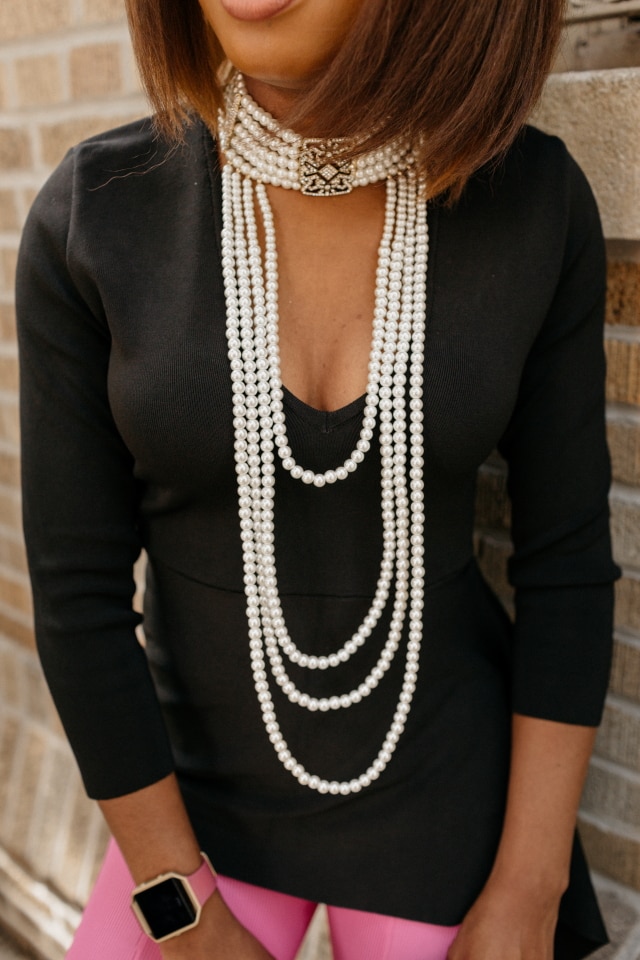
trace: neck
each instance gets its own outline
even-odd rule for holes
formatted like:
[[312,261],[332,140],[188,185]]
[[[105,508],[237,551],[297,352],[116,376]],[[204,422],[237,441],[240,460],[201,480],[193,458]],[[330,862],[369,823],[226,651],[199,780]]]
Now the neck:
[[302,91],[297,89],[278,87],[260,80],[245,76],[244,78],[247,91],[257,104],[273,116],[276,120],[283,122],[295,106]]

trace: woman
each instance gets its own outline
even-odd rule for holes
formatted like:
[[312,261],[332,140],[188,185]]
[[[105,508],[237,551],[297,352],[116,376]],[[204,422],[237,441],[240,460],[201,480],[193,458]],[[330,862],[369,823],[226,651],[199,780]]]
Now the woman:
[[[317,902],[327,902],[336,960],[543,960],[584,957],[606,939],[574,832],[577,804],[605,692],[610,654],[612,565],[607,522],[608,461],[603,427],[603,249],[595,205],[584,179],[559,142],[522,127],[551,62],[562,10],[561,0],[472,3],[408,0],[128,0],[134,44],[166,143],[146,121],[98,137],[72,150],[36,201],[24,236],[18,287],[22,359],[25,513],[41,658],[90,795],[98,799],[115,840],[69,957],[75,960],[292,960]],[[514,630],[481,578],[471,554],[476,469],[497,444],[509,463],[515,551],[509,572],[517,593]],[[131,567],[146,548],[145,654],[136,642]]]

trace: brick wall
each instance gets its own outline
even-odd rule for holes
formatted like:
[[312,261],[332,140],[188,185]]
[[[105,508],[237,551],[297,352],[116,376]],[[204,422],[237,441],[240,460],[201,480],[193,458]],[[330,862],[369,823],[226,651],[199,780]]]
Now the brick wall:
[[640,240],[609,243],[609,289],[606,342],[608,363],[609,435],[614,477],[611,502],[616,558],[624,573],[617,587],[616,643],[609,699],[583,804],[584,816],[583,830],[595,865],[604,872],[625,884],[640,890]]
[[[640,891],[640,69],[634,68],[552,76],[534,121],[544,129],[562,136],[590,179],[600,208],[607,242],[608,264],[608,289],[605,342],[607,361],[608,432],[614,479],[611,502],[615,557],[624,572],[617,589],[615,652],[609,696],[582,804],[581,829],[591,863],[603,876]],[[504,465],[495,457],[482,470],[478,491],[477,549],[484,572],[508,607],[512,601],[505,575],[506,559],[510,551],[509,520]]]
[[607,388],[608,428],[614,479],[611,495],[611,507],[615,557],[624,574],[617,587],[615,651],[609,697],[582,805],[582,832],[592,865],[604,875],[640,891],[640,67],[555,76],[550,80],[536,121],[544,128],[562,135],[590,178],[602,215],[608,250],[608,291],[605,342],[608,364]]
[[[16,351],[12,286],[20,227],[36,190],[70,145],[102,129],[122,123],[145,112],[128,41],[121,0],[0,0],[0,922],[9,923],[49,960],[61,957],[91,884],[105,837],[101,819],[85,797],[38,669],[33,650],[30,599],[20,527]],[[611,696],[584,802],[584,829],[596,867],[613,878],[640,890],[640,517],[640,251],[630,208],[633,189],[638,189],[637,148],[615,182],[603,176],[600,199],[611,244],[607,347],[609,355],[610,434],[616,482],[612,500],[617,557],[626,572],[619,588],[617,648]],[[478,494],[479,524],[476,544],[486,574],[509,604],[505,575],[509,517],[503,467],[497,459],[484,468]],[[604,112],[615,126],[595,151],[583,157],[592,177],[611,170],[610,154],[620,154],[619,128],[636,126],[637,118],[629,103],[618,115],[607,106]],[[573,106],[547,114],[548,127],[566,135],[565,119],[576,112]],[[308,946],[305,957],[319,956],[315,945]],[[582,125],[588,129],[596,107]],[[553,90],[547,99],[553,108]]]
[[[617,586],[615,650],[609,696],[582,804],[581,830],[592,866],[605,876],[640,891],[640,242],[609,240],[607,323],[605,346],[608,360],[608,432],[614,479],[611,502],[615,557],[624,573]],[[512,595],[506,581],[506,560],[510,552],[509,517],[504,464],[496,456],[482,470],[478,492],[477,548],[483,571],[509,608]]]
[[17,387],[18,383],[13,301],[13,286],[19,231],[31,201],[44,179],[73,142],[146,113],[130,49],[121,0],[0,0],[0,919],[14,927],[49,960],[61,957],[91,884],[106,835],[101,818],[84,794],[39,672],[33,649],[31,608],[20,522]]

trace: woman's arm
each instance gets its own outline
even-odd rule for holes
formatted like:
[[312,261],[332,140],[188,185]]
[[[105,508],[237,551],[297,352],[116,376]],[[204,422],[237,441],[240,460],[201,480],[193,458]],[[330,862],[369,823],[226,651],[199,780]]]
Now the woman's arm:
[[[176,778],[173,774],[152,785],[124,796],[100,802],[100,807],[129,867],[136,884],[151,880],[163,873],[173,871],[186,875],[193,873],[201,863],[200,849],[185,809]],[[270,955],[232,915],[216,891],[204,906],[198,926],[159,945],[163,960],[270,960]]]
[[[133,460],[114,423],[107,390],[111,337],[93,275],[85,271],[77,252],[91,249],[93,243],[81,232],[92,216],[78,211],[79,201],[92,197],[78,168],[77,150],[67,156],[38,196],[25,228],[19,263],[17,291],[21,368],[24,518],[34,597],[37,642],[45,671],[90,796],[101,798],[102,809],[137,883],[171,870],[189,875],[200,863],[199,849],[174,776],[172,754],[147,662],[135,636],[138,615],[132,611],[133,565],[141,549],[137,520],[137,490]],[[268,954],[233,918],[216,894],[206,905],[200,926],[161,947],[166,960],[268,960]],[[100,182],[108,161],[89,173],[88,182]]]
[[[597,208],[583,175],[559,145],[551,143],[545,170],[556,179],[555,209],[564,210],[564,254],[553,299],[523,369],[517,403],[499,447],[508,463],[514,552],[509,564],[509,580],[515,588],[516,618],[511,655],[512,755],[505,821],[493,868],[482,892],[465,919],[448,960],[551,960],[560,899],[567,886],[576,814],[597,724],[601,717],[609,672],[612,641],[612,582],[619,573],[611,558],[607,497],[610,475],[605,429],[603,325],[605,282],[605,256]],[[534,167],[530,172],[532,182],[542,175]],[[569,928],[564,935],[580,936]]]
[[595,729],[516,715],[513,719],[512,760],[506,813],[502,836],[493,869],[482,893],[465,919],[460,932],[450,951],[448,960],[553,960],[553,942],[560,899],[568,883],[570,861],[577,810],[595,734]]

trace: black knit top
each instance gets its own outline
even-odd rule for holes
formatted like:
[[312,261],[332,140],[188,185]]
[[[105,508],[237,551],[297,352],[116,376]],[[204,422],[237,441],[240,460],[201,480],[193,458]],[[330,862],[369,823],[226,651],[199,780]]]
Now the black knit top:
[[[609,468],[604,429],[602,323],[604,256],[597,211],[586,181],[559,141],[528,129],[493,176],[477,175],[456,207],[431,203],[425,386],[425,639],[417,689],[406,730],[386,771],[370,788],[348,797],[317,794],[299,785],[281,766],[265,734],[249,667],[220,253],[220,181],[213,142],[201,123],[189,127],[184,145],[171,151],[156,140],[148,121],[93,138],[71,151],[36,199],[25,230],[18,275],[25,522],[34,591],[38,643],[46,674],[90,795],[105,799],[147,786],[176,769],[199,840],[221,873],[310,899],[448,925],[460,922],[490,871],[504,816],[511,711],[579,725],[599,723],[610,659],[612,579],[607,506]],[[322,654],[340,647],[362,619],[375,589],[381,553],[380,468],[376,445],[349,481],[318,490],[293,481],[279,466],[276,478],[276,553],[280,589],[291,635],[302,650]],[[328,779],[352,779],[372,762],[388,728],[402,681],[403,651],[373,694],[348,710],[310,714],[273,692],[282,733],[308,770]],[[508,462],[515,550],[509,573],[517,592],[515,629],[478,573],[471,542],[476,469],[497,444]],[[319,412],[285,392],[288,433],[297,460],[318,471],[346,458],[359,432],[363,398],[333,413]],[[583,957],[604,935],[578,847],[570,887],[563,904],[557,957]],[[378,657],[389,622],[383,619],[364,648],[337,670],[291,677],[311,693],[328,696],[359,684]],[[148,553],[144,651],[136,639],[132,566],[143,547]]]

